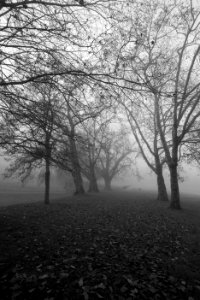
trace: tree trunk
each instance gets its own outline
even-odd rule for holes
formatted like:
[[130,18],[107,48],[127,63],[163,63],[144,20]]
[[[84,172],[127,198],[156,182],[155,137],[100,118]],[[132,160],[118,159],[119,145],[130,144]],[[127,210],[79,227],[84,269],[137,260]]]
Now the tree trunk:
[[162,172],[162,169],[160,173],[159,171],[157,174],[157,181],[158,191],[158,195],[157,199],[160,201],[168,201],[168,196],[166,187],[164,179]]
[[91,167],[90,170],[89,186],[88,192],[93,192],[98,193],[99,191],[96,177],[95,172],[93,167]]
[[111,189],[111,179],[106,177],[104,177],[105,187],[103,188],[107,191],[111,191],[112,187]]
[[156,171],[155,171],[157,178],[157,182],[158,194],[157,199],[160,201],[168,201],[168,196],[166,187],[163,175],[163,166],[160,160],[160,157],[158,151],[157,140],[157,136],[158,132],[156,131],[155,130],[154,148],[155,157],[155,161]]
[[50,194],[50,163],[48,157],[45,161],[46,166],[44,167],[46,168],[45,171],[45,196],[44,203],[48,205],[50,202],[49,196]]
[[85,193],[83,185],[83,183],[81,175],[79,168],[73,166],[72,176],[74,181],[75,189],[74,195],[83,195]]
[[179,209],[181,208],[180,204],[180,200],[179,187],[178,180],[177,165],[176,165],[172,164],[174,165],[169,166],[170,172],[170,177],[171,191],[171,195],[170,208],[175,209]]
[[75,188],[75,195],[82,195],[85,193],[83,185],[83,182],[81,174],[81,168],[79,162],[78,155],[75,142],[73,138],[70,138],[70,143],[71,149],[72,167],[73,169],[72,174],[74,182]]

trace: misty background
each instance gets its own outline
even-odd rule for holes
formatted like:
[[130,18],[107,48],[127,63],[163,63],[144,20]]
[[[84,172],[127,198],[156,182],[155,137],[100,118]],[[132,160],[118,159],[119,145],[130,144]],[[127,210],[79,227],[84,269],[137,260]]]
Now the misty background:
[[[44,192],[44,182],[37,176],[30,178],[25,182],[22,183],[20,179],[14,178],[4,178],[4,170],[10,164],[1,157],[0,162],[1,173],[0,171],[0,205],[6,205],[18,203],[20,202],[27,203],[34,201],[42,201]],[[118,188],[126,190],[150,191],[156,193],[157,189],[156,177],[146,164],[142,158],[137,159],[136,167],[140,176],[136,176],[131,170],[125,171],[114,178],[112,184],[113,189]],[[181,194],[189,194],[198,196],[200,193],[200,169],[192,165],[186,164],[182,164],[181,176],[183,180],[180,180],[180,190]],[[50,196],[52,200],[60,197],[65,198],[73,195],[74,189],[73,179],[69,173],[64,176],[60,176],[54,172],[51,174],[51,181]],[[166,167],[164,170],[164,175],[167,187],[168,193],[170,193],[169,173]],[[103,189],[103,180],[99,178],[98,182],[101,189]],[[28,200],[26,194],[31,192],[31,197],[29,193]],[[87,180],[85,180],[85,185],[88,186]]]

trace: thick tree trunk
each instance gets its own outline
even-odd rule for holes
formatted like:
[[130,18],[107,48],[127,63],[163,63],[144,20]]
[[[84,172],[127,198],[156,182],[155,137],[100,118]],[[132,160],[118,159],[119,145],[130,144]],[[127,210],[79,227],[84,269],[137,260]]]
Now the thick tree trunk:
[[158,173],[157,176],[157,180],[158,194],[157,199],[160,201],[168,201],[168,196],[166,187],[164,179],[162,172],[160,173]]
[[99,191],[96,177],[95,172],[92,166],[90,170],[89,186],[88,192],[93,192],[98,193]]
[[106,177],[104,177],[105,187],[103,188],[107,191],[111,191],[112,187],[111,189],[111,179]]
[[168,196],[166,187],[163,175],[163,165],[161,163],[158,151],[157,142],[157,136],[155,132],[154,148],[155,156],[156,173],[157,177],[157,182],[158,194],[157,199],[160,201],[168,201]]
[[74,167],[72,168],[74,168],[72,172],[72,176],[74,181],[75,189],[75,190],[74,194],[77,195],[81,195],[85,193],[83,185],[83,183],[81,175],[79,168],[76,167],[78,166]]
[[50,194],[50,164],[49,159],[46,159],[45,164],[46,162],[45,171],[45,196],[44,203],[48,205],[50,202],[49,196]]
[[176,209],[180,209],[181,208],[180,203],[180,198],[179,187],[178,180],[177,165],[173,165],[169,167],[170,171],[170,177],[171,191],[171,195],[170,208]]
[[[154,119],[154,145],[155,163],[156,168],[155,172],[157,176],[157,182],[158,194],[157,199],[160,201],[168,201],[168,196],[166,187],[163,175],[163,164],[161,163],[161,159],[159,154],[158,145],[158,132],[156,119]],[[156,106],[155,109],[156,111]]]

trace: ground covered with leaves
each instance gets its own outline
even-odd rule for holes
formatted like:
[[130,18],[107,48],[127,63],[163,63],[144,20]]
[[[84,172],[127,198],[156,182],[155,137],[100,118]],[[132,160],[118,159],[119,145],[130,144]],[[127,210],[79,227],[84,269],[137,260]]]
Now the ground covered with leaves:
[[0,300],[13,299],[43,299],[47,300],[100,299],[128,299],[168,299],[193,300],[200,299],[200,255],[199,251],[200,239],[200,224],[185,211],[173,211],[167,208],[168,204],[158,202],[148,195],[143,196],[128,192],[85,196],[81,198],[72,197],[71,199],[55,202],[48,207],[41,203],[24,204],[0,208]]

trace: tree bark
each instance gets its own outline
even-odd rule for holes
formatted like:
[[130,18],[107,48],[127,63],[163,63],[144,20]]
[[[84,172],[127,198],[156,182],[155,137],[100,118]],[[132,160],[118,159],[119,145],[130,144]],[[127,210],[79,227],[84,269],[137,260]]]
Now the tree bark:
[[158,102],[154,101],[154,113],[155,111],[154,120],[154,146],[155,164],[155,171],[157,178],[157,182],[158,194],[157,199],[160,201],[168,201],[168,196],[166,187],[163,175],[163,165],[161,162],[161,158],[159,154],[158,143],[159,138],[158,123],[156,112],[157,112],[157,103]]
[[72,172],[72,176],[74,181],[75,189],[74,195],[82,195],[86,192],[84,190],[82,178],[78,167],[77,166],[75,167],[74,168]]
[[85,193],[83,185],[83,182],[81,174],[81,168],[79,162],[78,155],[75,142],[73,138],[70,138],[71,155],[72,163],[72,169],[73,167],[72,173],[73,181],[74,179],[75,190],[74,194],[77,195],[82,195]]
[[107,191],[111,191],[112,190],[111,185],[111,179],[106,177],[104,177],[105,187],[103,188]]
[[160,201],[168,201],[168,196],[166,187],[164,179],[162,172],[162,169],[161,171],[157,173],[157,180],[158,194],[157,199]]
[[48,157],[45,161],[45,165],[46,163],[45,168],[46,168],[45,171],[45,196],[44,203],[48,205],[50,202],[49,196],[50,194],[50,163]]
[[177,171],[178,161],[177,153],[178,151],[178,145],[177,126],[177,118],[176,120],[177,112],[177,105],[174,105],[174,115],[172,135],[172,154],[170,154],[170,150],[167,144],[166,138],[165,137],[165,133],[162,128],[160,117],[159,108],[159,100],[158,95],[157,97],[155,93],[155,107],[156,119],[159,132],[165,153],[165,155],[169,169],[170,173],[171,196],[170,203],[170,208],[176,209],[180,209],[180,196],[179,192],[178,175]]
[[177,166],[178,165],[174,164],[170,166],[169,165],[170,173],[170,177],[171,191],[171,195],[170,208],[175,209],[179,209],[181,208],[180,203],[180,197],[179,188],[178,179]]
[[98,193],[99,191],[96,177],[95,172],[92,166],[90,170],[89,186],[88,192],[93,192]]

